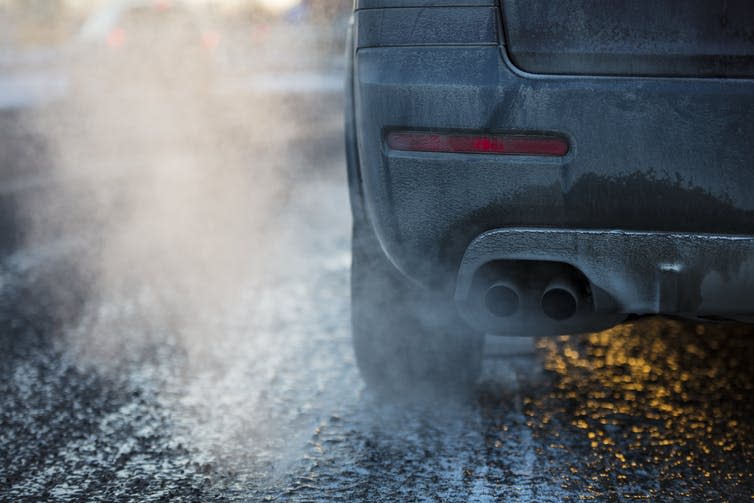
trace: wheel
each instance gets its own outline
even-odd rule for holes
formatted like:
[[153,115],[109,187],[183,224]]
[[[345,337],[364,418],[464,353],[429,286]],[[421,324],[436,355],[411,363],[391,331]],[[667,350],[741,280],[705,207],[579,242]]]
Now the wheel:
[[351,281],[352,333],[356,359],[362,376],[369,387],[384,397],[393,399],[412,398],[429,398],[437,395],[463,397],[473,389],[480,371],[483,336],[473,331],[460,320],[451,299],[424,290],[412,284],[398,272],[385,255],[376,237],[367,224],[356,219],[353,228]]
[[354,49],[352,27],[348,28],[346,77],[345,142],[350,196],[353,221],[351,283],[352,335],[356,360],[362,376],[369,387],[385,398],[394,399],[408,398],[413,400],[434,397],[439,395],[464,397],[474,387],[480,371],[483,335],[473,331],[458,317],[452,299],[425,291],[409,283],[384,254],[364,211],[356,136],[354,103],[353,64]]

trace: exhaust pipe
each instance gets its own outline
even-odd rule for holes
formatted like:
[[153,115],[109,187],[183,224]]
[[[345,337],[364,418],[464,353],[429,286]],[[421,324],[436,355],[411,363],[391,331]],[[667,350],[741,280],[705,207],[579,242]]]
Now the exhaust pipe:
[[519,290],[513,282],[502,280],[491,283],[484,295],[484,300],[486,308],[490,313],[497,317],[510,317],[518,311],[520,303],[520,297]]
[[541,307],[545,314],[550,318],[556,321],[564,321],[574,316],[579,307],[579,301],[581,297],[578,286],[569,276],[558,276],[550,282],[545,289],[541,299]]
[[491,242],[491,246],[469,247],[460,268],[454,298],[458,313],[468,325],[482,333],[505,335],[523,335],[533,332],[539,335],[552,335],[588,331],[592,327],[600,328],[610,326],[625,318],[622,314],[611,312],[614,308],[609,294],[590,283],[590,279],[576,267],[568,263],[543,260],[499,259],[495,253],[505,253]]

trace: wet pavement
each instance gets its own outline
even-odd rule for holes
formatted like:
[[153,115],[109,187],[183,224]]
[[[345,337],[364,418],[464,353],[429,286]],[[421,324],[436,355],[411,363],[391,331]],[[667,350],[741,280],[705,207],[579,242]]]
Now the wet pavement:
[[[490,341],[501,354],[489,351],[478,393],[468,404],[445,403],[417,406],[382,404],[363,387],[353,363],[348,328],[348,230],[347,201],[342,178],[335,169],[307,179],[275,218],[277,231],[257,257],[265,272],[245,279],[228,301],[186,316],[181,284],[145,280],[136,286],[96,293],[76,257],[85,252],[80,242],[62,243],[43,250],[23,250],[4,260],[0,314],[3,353],[0,362],[0,499],[77,501],[268,500],[595,501],[749,501],[754,493],[752,409],[754,330],[734,325],[698,325],[658,319],[642,320],[598,334],[537,340],[530,346],[512,341]],[[507,342],[523,349],[506,352]]]
[[[50,165],[34,171],[34,192],[13,199],[24,244],[2,254],[0,268],[0,501],[634,501],[751,501],[754,497],[754,367],[754,328],[736,325],[705,325],[655,318],[640,320],[600,333],[558,338],[488,338],[482,380],[468,402],[383,403],[365,389],[354,364],[349,329],[350,222],[341,139],[340,94],[318,81],[315,94],[234,96],[228,88],[222,102],[172,116],[169,109],[158,114],[174,137],[157,141],[146,133],[111,143],[106,122],[125,115],[111,109],[87,126],[64,121],[100,110],[87,102],[30,120],[29,131],[45,131],[48,144],[38,159],[24,150],[24,162]],[[129,119],[154,123],[149,116]]]

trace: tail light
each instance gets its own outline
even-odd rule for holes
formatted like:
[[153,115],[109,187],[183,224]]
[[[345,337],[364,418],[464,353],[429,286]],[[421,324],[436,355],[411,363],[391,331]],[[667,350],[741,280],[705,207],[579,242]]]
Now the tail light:
[[568,153],[569,147],[567,140],[563,137],[552,135],[487,134],[475,134],[415,132],[392,132],[387,135],[387,144],[390,149],[401,151],[445,153],[516,155],[562,156]]
[[126,40],[126,33],[124,29],[120,28],[114,28],[108,35],[106,40],[108,47],[114,48],[118,48],[123,46]]
[[202,44],[204,48],[209,50],[213,50],[217,48],[220,42],[220,36],[217,32],[209,31],[202,33]]

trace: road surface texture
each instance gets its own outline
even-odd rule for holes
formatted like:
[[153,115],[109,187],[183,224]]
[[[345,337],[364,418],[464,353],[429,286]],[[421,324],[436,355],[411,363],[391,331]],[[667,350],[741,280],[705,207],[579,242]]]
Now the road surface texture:
[[[5,180],[3,229],[16,238],[0,261],[0,501],[583,501],[751,501],[754,496],[754,328],[734,325],[702,325],[650,317],[600,333],[558,338],[487,339],[484,372],[476,393],[465,402],[437,399],[398,404],[381,402],[360,381],[351,348],[349,322],[350,221],[341,140],[340,96],[328,76],[310,79],[312,90],[293,77],[265,79],[273,84],[263,92],[229,86],[207,99],[178,103],[158,97],[140,111],[87,95],[19,117],[15,113],[5,131],[23,126],[25,136],[43,136],[44,146],[16,149],[32,175],[18,182],[13,159],[3,157]],[[301,84],[276,91],[287,80]]]

